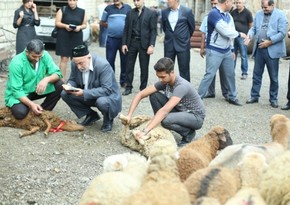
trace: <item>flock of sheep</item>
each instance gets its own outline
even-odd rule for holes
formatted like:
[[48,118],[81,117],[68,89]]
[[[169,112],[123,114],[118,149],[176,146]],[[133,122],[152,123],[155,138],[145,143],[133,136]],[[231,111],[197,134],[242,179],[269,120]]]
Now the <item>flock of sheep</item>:
[[[150,121],[150,117],[140,116],[133,119],[129,125],[125,125],[122,134],[122,144],[138,152],[126,153],[110,156],[104,160],[103,173],[95,177],[85,191],[80,200],[80,205],[182,205],[192,204],[197,205],[205,204],[214,205],[290,205],[290,151],[287,151],[290,128],[290,120],[283,115],[273,115],[270,122],[272,141],[268,143],[256,145],[252,144],[243,144],[233,145],[229,132],[221,126],[215,126],[205,135],[178,150],[172,134],[160,126],[150,131],[146,139],[140,141],[134,138],[134,131],[143,127]],[[120,115],[120,119],[125,124],[125,116]]]

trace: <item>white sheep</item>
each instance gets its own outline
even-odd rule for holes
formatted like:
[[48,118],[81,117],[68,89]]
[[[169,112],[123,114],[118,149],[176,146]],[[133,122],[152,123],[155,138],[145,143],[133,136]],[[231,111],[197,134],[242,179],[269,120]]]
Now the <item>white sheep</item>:
[[153,146],[150,153],[150,162],[147,175],[140,189],[134,194],[127,199],[124,205],[152,205],[156,204],[161,205],[189,205],[190,201],[188,193],[184,185],[180,180],[176,164],[177,149],[172,143],[166,140],[158,140]]
[[266,158],[267,164],[275,157],[280,155],[286,151],[288,147],[288,139],[290,132],[290,122],[288,118],[284,115],[276,114],[272,116],[270,124],[271,130],[272,142],[257,145],[253,144],[241,144],[233,145],[229,146],[224,149],[210,162],[209,166],[224,166],[230,168],[235,168],[240,161],[242,160],[246,153],[251,152],[257,152],[263,154]]
[[184,147],[179,150],[179,159],[177,160],[177,164],[181,180],[181,181],[185,181],[190,175],[192,173],[197,170],[202,168],[207,167],[210,162],[216,155],[218,150],[222,149],[229,145],[232,145],[233,143],[229,133],[227,130],[220,126],[214,126],[208,133],[202,137],[188,144]]
[[88,186],[80,200],[80,205],[119,205],[123,203],[124,199],[128,197],[133,193],[138,190],[147,172],[148,163],[145,157],[139,154],[135,153],[125,153],[123,154],[114,155],[109,157],[104,160],[104,172],[93,179],[89,186]]
[[144,115],[142,115],[136,116],[131,119],[130,124],[127,124],[127,120],[125,116],[121,114],[119,117],[121,121],[124,126],[121,135],[121,143],[125,146],[129,147],[129,148],[138,152],[147,157],[149,156],[150,150],[153,144],[157,141],[161,139],[165,139],[169,141],[176,147],[177,147],[177,145],[174,137],[170,130],[164,128],[160,125],[159,125],[153,129],[147,134],[145,139],[139,139],[135,137],[135,134],[136,130],[143,130],[152,118],[148,116]]
[[265,200],[267,205],[289,205],[290,203],[290,151],[286,151],[285,153],[271,161],[268,168],[264,174],[263,175],[259,186],[259,190],[261,194]]
[[243,205],[247,204],[260,205],[266,205],[266,204],[259,191],[258,188],[260,182],[263,174],[266,170],[268,167],[265,156],[259,153],[253,152],[251,153],[247,153],[240,164],[238,166],[240,170],[241,185],[241,189],[236,193],[236,195],[229,199],[225,204],[226,205]]
[[207,168],[200,169],[191,174],[185,181],[184,183],[190,195],[191,203],[195,203],[199,198],[203,197],[216,198],[220,204],[224,204],[228,199],[234,196],[240,187],[240,182],[239,171],[230,169],[223,167],[205,167]]

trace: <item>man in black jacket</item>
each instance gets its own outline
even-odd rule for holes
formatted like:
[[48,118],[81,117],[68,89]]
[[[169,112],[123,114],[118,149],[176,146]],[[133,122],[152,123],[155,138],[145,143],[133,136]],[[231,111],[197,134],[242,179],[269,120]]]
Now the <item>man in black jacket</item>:
[[140,79],[141,81],[139,89],[142,90],[147,87],[148,77],[148,71],[150,56],[154,51],[155,42],[157,33],[157,16],[156,12],[144,6],[144,0],[134,0],[135,8],[128,12],[126,17],[125,24],[124,32],[122,40],[122,51],[125,55],[127,52],[126,75],[126,88],[122,95],[128,95],[132,93],[134,72],[134,68],[137,56],[139,52],[139,60],[141,71]]

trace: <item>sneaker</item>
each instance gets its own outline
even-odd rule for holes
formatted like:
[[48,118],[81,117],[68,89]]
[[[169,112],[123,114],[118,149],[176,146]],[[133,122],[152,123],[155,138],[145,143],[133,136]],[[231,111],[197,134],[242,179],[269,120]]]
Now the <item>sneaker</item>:
[[248,76],[247,74],[242,74],[241,78],[242,80],[246,80]]
[[178,143],[178,147],[182,147],[187,144],[191,142],[195,136],[196,135],[196,131],[195,130],[191,130],[188,134],[187,136],[183,136],[181,141]]

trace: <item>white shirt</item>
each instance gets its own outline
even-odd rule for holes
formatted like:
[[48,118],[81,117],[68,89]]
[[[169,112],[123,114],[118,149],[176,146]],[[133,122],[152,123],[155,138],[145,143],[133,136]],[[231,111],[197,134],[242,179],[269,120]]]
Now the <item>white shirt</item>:
[[168,16],[168,19],[172,29],[174,31],[176,24],[178,20],[179,15],[179,11],[180,5],[179,5],[176,10],[171,9],[171,10]]
[[90,71],[93,71],[92,58],[90,60],[90,66],[88,71],[87,69],[87,71],[82,73],[83,81],[85,87],[84,88],[85,90],[88,89],[88,83]]

